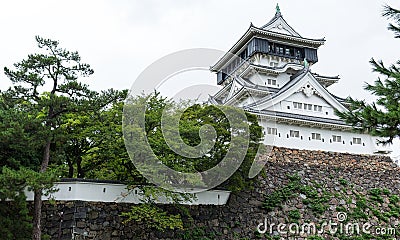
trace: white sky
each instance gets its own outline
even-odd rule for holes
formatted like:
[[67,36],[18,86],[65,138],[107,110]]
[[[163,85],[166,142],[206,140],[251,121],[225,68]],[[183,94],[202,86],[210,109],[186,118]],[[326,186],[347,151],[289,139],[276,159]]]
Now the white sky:
[[[362,88],[365,82],[373,82],[378,75],[371,73],[371,67],[368,61],[372,57],[383,60],[388,65],[400,59],[399,39],[393,39],[393,34],[386,29],[388,21],[381,16],[382,5],[386,3],[400,9],[399,1],[391,0],[346,0],[327,1],[315,0],[302,1],[286,0],[252,0],[246,1],[220,0],[216,1],[206,0],[198,1],[176,0],[133,0],[107,1],[101,0],[71,1],[14,1],[0,2],[0,26],[2,30],[0,49],[0,67],[9,66],[36,51],[34,36],[38,35],[60,41],[62,46],[70,50],[78,50],[84,62],[91,64],[96,73],[87,81],[91,87],[97,90],[112,88],[122,89],[130,88],[134,80],[145,67],[166,54],[189,48],[212,48],[227,51],[249,27],[250,21],[256,26],[262,26],[274,16],[276,3],[279,2],[282,13],[287,22],[304,37],[315,38],[326,37],[326,43],[318,52],[319,62],[312,67],[313,71],[325,75],[340,75],[342,79],[338,84],[330,87],[330,91],[336,95],[343,97],[350,95],[357,98],[372,99]],[[0,76],[0,89],[8,88],[11,84],[1,71]],[[215,83],[216,78],[213,74],[201,75],[210,77],[205,82]],[[396,155],[400,154],[398,147],[394,147]]]

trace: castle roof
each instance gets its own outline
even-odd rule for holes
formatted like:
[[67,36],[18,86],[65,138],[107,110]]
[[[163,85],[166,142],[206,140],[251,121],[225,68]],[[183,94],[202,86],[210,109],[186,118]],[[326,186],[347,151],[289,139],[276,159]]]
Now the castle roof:
[[210,71],[220,71],[232,58],[232,54],[236,54],[243,50],[248,42],[253,38],[257,37],[279,42],[285,42],[286,44],[290,44],[294,46],[305,47],[316,49],[325,43],[325,38],[317,39],[307,38],[303,37],[288,24],[283,17],[279,9],[275,15],[268,23],[261,27],[256,27],[251,23],[247,30],[223,57],[218,60],[214,65],[210,67]]

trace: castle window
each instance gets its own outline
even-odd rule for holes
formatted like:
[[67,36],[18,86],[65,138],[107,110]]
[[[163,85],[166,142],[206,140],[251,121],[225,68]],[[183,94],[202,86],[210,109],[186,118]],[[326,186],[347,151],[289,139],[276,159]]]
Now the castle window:
[[304,110],[312,110],[312,104],[308,104],[304,103]]
[[301,58],[301,54],[300,50],[296,50],[295,57],[297,58]]
[[275,86],[276,84],[276,80],[274,79],[268,79],[267,81],[268,85],[272,85]]
[[322,106],[318,105],[314,105],[314,111],[321,112],[322,112]]
[[276,62],[270,62],[270,66],[273,67],[277,67],[278,65],[278,63]]
[[284,48],[282,47],[276,46],[276,49],[275,50],[277,54],[284,54]]
[[286,48],[285,51],[286,56],[287,55],[292,55],[290,53],[290,49]]
[[290,130],[290,137],[300,138],[298,137],[300,137],[299,132],[299,131],[294,130]]
[[277,128],[273,128],[267,127],[267,133],[270,135],[277,135]]
[[321,134],[317,133],[312,133],[312,139],[315,140],[321,140]]
[[362,143],[361,138],[353,138],[353,144],[361,144]]
[[293,102],[293,105],[294,109],[302,109],[302,103],[297,102]]
[[341,142],[342,140],[341,141],[341,136],[336,135],[332,135],[332,141],[335,142]]

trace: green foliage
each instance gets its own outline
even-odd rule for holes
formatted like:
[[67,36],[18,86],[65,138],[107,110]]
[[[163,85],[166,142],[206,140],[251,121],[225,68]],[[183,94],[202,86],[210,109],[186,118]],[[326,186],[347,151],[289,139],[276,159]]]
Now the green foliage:
[[183,224],[181,219],[179,215],[174,215],[168,214],[157,206],[153,204],[140,204],[132,207],[130,212],[125,212],[120,215],[128,218],[123,222],[125,223],[129,221],[134,221],[146,225],[146,228],[153,228],[160,231],[164,231],[166,229],[183,229]]
[[348,181],[345,179],[341,178],[338,180],[341,185],[346,186],[348,185]]
[[380,203],[383,203],[384,201],[383,197],[381,196],[382,194],[382,190],[377,188],[374,188],[369,190],[370,200]]
[[389,199],[390,203],[395,204],[397,204],[400,200],[399,196],[397,195],[391,195]]
[[[177,103],[161,97],[159,93],[155,92],[147,96],[140,96],[130,99],[128,104],[125,105],[124,111],[138,112],[138,109],[145,109],[145,124],[144,129],[146,136],[145,136],[155,156],[165,165],[179,172],[192,173],[202,172],[212,168],[221,162],[229,151],[235,157],[235,151],[243,150],[240,148],[235,148],[231,147],[231,136],[234,135],[238,139],[242,147],[248,144],[249,146],[244,160],[237,171],[223,183],[219,187],[235,191],[239,191],[244,188],[249,187],[252,181],[248,178],[248,174],[261,140],[262,132],[257,120],[256,116],[248,114],[246,116],[248,121],[243,123],[238,129],[233,128],[224,113],[217,106],[195,104],[190,106],[184,102]],[[199,157],[187,157],[177,153],[173,150],[181,148],[176,142],[170,143],[166,142],[165,135],[171,136],[175,139],[177,134],[182,139],[183,143],[192,147],[191,152],[200,143],[201,139],[200,132],[205,130],[210,132],[213,128],[216,134],[208,152],[203,150],[205,152]],[[144,156],[144,153],[140,147],[136,147],[129,155],[137,161],[144,161],[139,163],[146,165],[146,159],[152,156]],[[186,179],[184,180],[200,187],[208,182],[204,183],[200,176],[193,179]],[[207,175],[207,181],[215,181],[222,173],[219,172]],[[239,132],[247,126],[250,130],[250,141]],[[163,175],[156,173],[160,170],[153,167],[149,169],[149,175],[154,176]],[[175,134],[175,125],[170,122],[180,122],[177,127],[180,132]],[[166,176],[164,180],[175,184],[172,177]],[[232,107],[227,111],[239,111]],[[170,123],[162,126],[162,115],[164,122]],[[123,126],[131,130],[133,126]],[[163,126],[167,129],[162,130]]]
[[[1,94],[0,118],[4,121],[0,126],[0,147],[5,146],[4,166],[8,166],[16,170],[21,166],[30,168],[37,171],[44,176],[40,179],[45,179],[45,173],[51,165],[60,166],[65,164],[66,148],[73,140],[64,127],[66,123],[77,121],[66,115],[73,113],[77,114],[81,113],[90,114],[108,106],[119,95],[119,91],[110,90],[99,93],[89,89],[87,85],[80,82],[78,78],[90,76],[93,72],[89,64],[82,63],[78,52],[72,52],[60,47],[59,42],[37,36],[36,41],[39,49],[38,53],[30,54],[26,58],[14,64],[12,68],[5,67],[4,72],[14,85]],[[36,200],[34,212],[34,222],[33,239],[40,239],[41,191],[35,191]],[[21,117],[14,122],[12,118],[17,116]],[[36,186],[43,186],[39,184],[32,187],[38,190]],[[21,139],[15,139],[20,135]],[[51,185],[51,181],[45,184]]]
[[313,236],[308,236],[307,239],[310,240],[324,240],[326,239],[320,236],[312,235]]
[[[30,239],[30,234],[32,229],[31,218],[28,213],[26,198],[23,191],[26,184],[26,180],[24,174],[25,171],[16,171],[3,167],[0,176],[0,217],[0,226],[1,224],[0,233],[3,239],[11,240],[14,239]],[[13,199],[13,201],[6,201],[6,199]]]
[[[347,221],[358,220],[363,219],[361,220],[368,221],[371,219],[371,215],[374,216],[381,221],[385,223],[389,223],[389,218],[397,218],[400,216],[399,197],[400,196],[391,194],[388,189],[382,189],[376,188],[368,190],[368,195],[364,196],[356,193],[356,207],[347,209],[339,206],[335,209],[338,211],[347,213]],[[384,198],[388,198],[389,202],[388,206],[390,210],[387,211],[378,206],[385,202]],[[375,236],[367,235],[363,237],[366,239],[375,239]],[[376,239],[390,239],[389,236],[380,236]],[[340,239],[356,239],[354,238],[345,238],[341,235]],[[390,227],[392,225],[386,225]],[[370,214],[367,212],[370,211]]]
[[303,201],[304,205],[305,203],[309,209],[318,214],[322,214],[328,209],[329,205],[327,204],[331,197],[331,195],[326,191],[319,192],[316,188],[320,186],[316,183],[308,185],[301,184],[301,178],[297,175],[288,176],[289,182],[284,186],[268,195],[264,201],[263,206],[267,211],[271,211],[277,207],[282,207],[282,203],[300,194],[307,196]]
[[279,240],[282,238],[279,236],[265,236],[266,239],[271,240]]
[[43,145],[42,137],[40,134],[42,127],[40,123],[36,118],[35,109],[33,108],[31,103],[25,101],[20,104],[17,104],[13,102],[5,101],[3,92],[0,98],[0,167],[7,166],[13,169],[17,169],[20,167],[28,167],[32,169],[38,169],[38,165],[40,165],[42,155],[40,151]]
[[[195,104],[190,106],[188,102],[173,102],[161,96],[157,91],[147,96],[139,96],[128,100],[129,104],[124,106],[124,111],[136,113],[141,109],[145,110],[144,132],[153,152],[162,163],[176,171],[193,173],[205,171],[219,164],[226,155],[228,150],[233,151],[238,149],[230,149],[231,135],[240,130],[231,127],[228,120],[221,110],[214,106]],[[183,215],[189,216],[187,209],[179,204],[180,202],[193,200],[193,196],[186,194],[173,194],[165,190],[148,186],[148,182],[137,172],[136,168],[119,168],[120,176],[134,176],[126,179],[132,186],[139,187],[143,192],[143,199],[148,208],[153,209],[154,221],[169,222],[162,220],[171,217],[177,221],[171,221],[171,225],[163,224],[158,225],[158,228],[180,228],[179,222]],[[169,133],[162,130],[162,116],[164,121],[171,121],[171,119],[178,118],[179,136],[185,144],[194,147],[200,144],[201,140],[199,133],[204,126],[212,127],[217,134],[211,150],[199,157],[189,158],[175,152],[167,143],[164,136]],[[261,139],[261,129],[255,116],[247,114],[248,121],[241,124],[250,128],[250,145],[244,160],[238,170],[226,181],[219,186],[234,191],[238,191],[251,186],[252,181],[247,177]],[[162,195],[171,200],[176,209],[182,212],[178,215],[169,213],[155,206],[155,200]],[[139,216],[145,212],[139,211],[139,207],[135,206],[132,212],[124,214],[129,220],[133,220],[138,222],[147,221],[149,215]],[[129,155],[137,161],[142,161],[144,165],[147,158],[141,148],[139,147]],[[201,178],[184,179],[192,183],[201,184]],[[158,176],[158,169],[149,168],[153,176]],[[117,163],[119,158],[105,163],[107,165]],[[124,126],[131,131],[132,126]],[[126,155],[120,155],[124,159],[128,159]],[[174,181],[172,177],[165,181]],[[213,181],[213,176],[207,177]],[[154,223],[148,226],[155,227]],[[170,126],[166,125],[168,131]]]
[[43,189],[50,193],[54,191],[51,182],[55,181],[56,175],[54,171],[50,171],[45,174],[39,174],[38,172],[25,168],[21,168],[18,170],[14,170],[6,167],[2,167],[0,175],[0,216],[2,216],[0,219],[0,233],[1,239],[8,239],[12,240],[17,239],[31,239],[31,234],[32,226],[30,217],[24,192],[24,188],[33,189]]
[[395,35],[395,38],[400,38],[400,10],[393,8],[388,5],[385,5],[384,7],[383,16],[388,18],[394,20],[394,23],[389,23],[388,29],[391,31],[393,31]]
[[65,158],[67,164],[63,176],[71,178],[73,177],[82,178],[103,179],[125,181],[130,178],[133,166],[128,156],[123,142],[122,133],[122,112],[123,100],[126,95],[126,91],[115,92],[115,98],[110,106],[95,111],[91,111],[76,113],[68,113],[63,116],[63,123],[60,127],[64,137],[59,140],[63,142],[62,148]]
[[300,211],[296,209],[297,210],[293,210],[289,211],[288,216],[291,221],[289,222],[297,222],[297,219],[298,221],[301,217]]
[[[400,124],[399,120],[400,112],[400,97],[398,93],[400,92],[400,73],[399,69],[400,61],[388,67],[381,61],[377,61],[371,58],[370,62],[373,67],[373,71],[379,73],[384,79],[379,78],[372,84],[366,83],[365,89],[377,97],[377,101],[370,104],[363,100],[358,100],[348,97],[347,102],[349,105],[349,111],[341,112],[336,112],[337,115],[348,123],[352,125],[356,131],[363,132],[367,132],[373,135],[387,138],[379,142],[383,144],[391,143],[396,138],[400,136]],[[395,21],[395,24],[389,24],[389,30],[394,31],[397,38],[400,37],[399,18],[400,20],[400,11],[389,6],[385,6],[383,15]]]
[[203,227],[191,227],[193,228],[185,229],[183,233],[179,233],[178,236],[179,237],[184,240],[209,240],[216,239],[217,233],[216,233],[213,231],[207,230]]
[[314,212],[320,214],[324,213],[329,207],[328,202],[331,198],[331,194],[326,191],[322,191],[320,194],[314,186],[307,185],[309,186],[303,186],[300,191],[304,194],[307,198],[303,200],[303,203]]
[[271,211],[277,207],[281,207],[282,203],[286,201],[291,198],[295,197],[298,193],[301,187],[300,177],[297,175],[290,175],[292,176],[288,176],[289,180],[290,181],[286,185],[279,189],[273,192],[268,195],[267,196],[263,204],[263,209],[264,207],[267,211]]

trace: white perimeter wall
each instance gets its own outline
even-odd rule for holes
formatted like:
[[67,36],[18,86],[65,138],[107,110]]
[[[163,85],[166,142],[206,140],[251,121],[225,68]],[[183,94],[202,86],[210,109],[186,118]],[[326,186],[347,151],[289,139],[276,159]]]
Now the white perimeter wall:
[[[129,203],[134,203],[138,204],[141,203],[140,189],[136,188],[128,191],[127,185],[121,184],[99,183],[95,182],[60,182],[55,184],[55,188],[60,190],[49,196],[42,196],[42,200],[49,200],[49,197],[59,201],[75,201],[73,200],[96,202],[106,202]],[[186,205],[225,205],[230,195],[230,191],[214,190],[206,191],[195,193],[197,199],[192,202],[182,202]],[[29,191],[25,191],[28,201],[33,201],[33,192]],[[157,202],[163,204],[172,203],[160,197]]]

